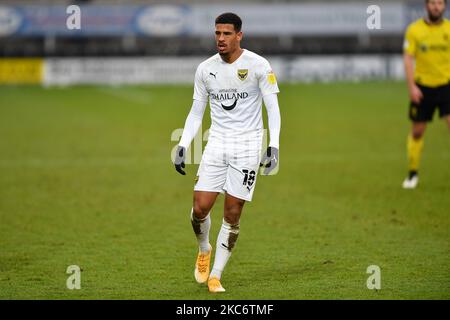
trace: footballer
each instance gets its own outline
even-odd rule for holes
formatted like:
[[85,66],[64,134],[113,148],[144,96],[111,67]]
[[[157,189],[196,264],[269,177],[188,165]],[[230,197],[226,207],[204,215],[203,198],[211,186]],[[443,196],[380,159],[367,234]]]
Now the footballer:
[[[259,167],[264,166],[264,174],[268,174],[278,165],[279,139],[281,121],[277,95],[279,91],[275,76],[268,61],[262,57],[239,46],[243,36],[241,29],[243,21],[235,13],[223,13],[215,19],[215,37],[218,53],[201,63],[196,70],[192,106],[185,122],[184,130],[176,151],[175,168],[180,174],[184,175],[186,151],[201,125],[205,109],[208,102],[210,106],[211,124],[209,136],[198,170],[194,188],[193,205],[191,212],[191,223],[199,245],[199,251],[195,265],[194,276],[197,283],[206,283],[210,292],[225,292],[221,282],[221,277],[239,235],[241,214],[246,201],[251,201],[255,187]],[[211,247],[209,240],[209,233],[211,222],[210,213],[219,193],[224,193],[225,199],[222,225],[217,239],[214,265],[210,273]],[[269,145],[261,159],[263,133],[262,100],[267,110],[270,139]]]
[[435,110],[439,108],[439,116],[445,120],[450,130],[450,21],[444,18],[447,2],[446,0],[426,0],[427,16],[416,21],[409,26],[406,32],[404,46],[404,61],[410,100],[409,117],[412,122],[412,128],[407,141],[407,148],[409,173],[403,184],[403,188],[412,189],[416,187],[419,181],[418,172],[420,159],[424,142],[424,135],[427,123],[432,121]]

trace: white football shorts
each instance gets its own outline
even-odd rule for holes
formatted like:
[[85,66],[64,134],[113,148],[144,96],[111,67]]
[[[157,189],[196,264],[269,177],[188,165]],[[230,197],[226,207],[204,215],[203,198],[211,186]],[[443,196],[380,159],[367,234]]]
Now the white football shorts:
[[198,169],[196,181],[194,188],[195,191],[202,191],[227,193],[233,196],[247,201],[251,201],[255,187],[261,156],[262,133],[258,132],[258,134],[244,135],[238,135],[234,138],[228,137],[224,138],[210,133],[209,140],[206,146]]

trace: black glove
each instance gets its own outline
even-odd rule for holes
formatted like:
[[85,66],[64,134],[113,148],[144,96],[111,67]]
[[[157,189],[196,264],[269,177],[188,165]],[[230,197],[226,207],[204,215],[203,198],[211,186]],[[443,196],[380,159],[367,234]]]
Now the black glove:
[[268,175],[277,165],[278,163],[279,151],[277,148],[271,147],[269,146],[263,156],[261,160],[260,167],[264,166],[265,167],[264,171],[264,175]]
[[185,164],[186,150],[184,147],[178,146],[174,163],[176,171],[183,175],[186,175],[182,168],[185,168]]

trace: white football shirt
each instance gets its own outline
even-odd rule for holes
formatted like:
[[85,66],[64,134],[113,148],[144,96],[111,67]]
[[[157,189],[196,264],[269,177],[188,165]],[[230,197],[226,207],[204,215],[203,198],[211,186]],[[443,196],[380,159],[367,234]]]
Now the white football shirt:
[[262,111],[262,96],[279,92],[277,81],[269,63],[266,59],[245,49],[240,57],[231,64],[223,61],[219,54],[214,55],[200,64],[197,69],[195,76],[194,92],[193,99],[210,103],[211,119],[210,135],[216,133],[229,136],[263,130]]

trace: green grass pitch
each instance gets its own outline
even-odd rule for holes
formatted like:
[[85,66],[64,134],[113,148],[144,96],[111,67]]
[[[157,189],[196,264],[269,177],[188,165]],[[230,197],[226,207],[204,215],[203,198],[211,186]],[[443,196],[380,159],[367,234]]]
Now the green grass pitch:
[[[404,83],[371,83],[281,85],[280,104],[282,119],[279,175],[258,178],[253,202],[246,204],[241,221],[241,232],[235,250],[223,275],[224,295],[210,295],[205,286],[194,283],[193,270],[197,249],[189,218],[196,165],[187,166],[187,176],[181,176],[173,168],[169,154],[176,143],[171,140],[172,130],[183,127],[191,103],[192,86],[75,87],[71,88],[0,87],[0,299],[366,299],[450,299],[450,141],[447,126],[436,119],[427,130],[419,188],[411,191],[401,190],[401,183],[406,174],[406,136],[410,125],[407,119],[407,95]],[[66,267],[77,264],[81,269],[81,290],[67,290]],[[214,246],[222,218],[223,200],[221,195],[212,212],[211,242]],[[381,290],[369,290],[366,285],[368,265],[378,265],[381,269]],[[209,113],[207,109],[204,128],[209,125]]]

